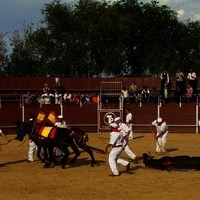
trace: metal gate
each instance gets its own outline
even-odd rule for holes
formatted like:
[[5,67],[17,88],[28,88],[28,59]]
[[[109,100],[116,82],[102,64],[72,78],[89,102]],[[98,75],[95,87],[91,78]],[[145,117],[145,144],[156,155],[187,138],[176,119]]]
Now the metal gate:
[[113,122],[115,117],[120,116],[123,120],[123,100],[121,95],[122,89],[122,82],[101,82],[100,87],[100,96],[99,98],[100,100],[98,104],[98,113],[97,120],[98,128],[97,126],[98,132],[102,131],[106,130],[105,131],[110,129],[110,128],[109,124]]

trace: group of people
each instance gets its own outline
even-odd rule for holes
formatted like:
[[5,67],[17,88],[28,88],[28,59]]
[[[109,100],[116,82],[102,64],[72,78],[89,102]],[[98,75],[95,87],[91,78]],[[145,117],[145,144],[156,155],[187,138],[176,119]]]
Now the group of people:
[[[120,164],[126,167],[126,171],[129,172],[130,170],[130,162],[121,158],[120,157],[121,153],[124,151],[133,161],[136,160],[136,155],[131,150],[129,146],[129,140],[133,139],[133,129],[132,131],[133,116],[129,108],[127,108],[126,111],[126,121],[124,124],[119,116],[114,119],[114,122],[110,124],[111,130],[109,143],[108,143],[105,148],[105,152],[107,153],[109,147],[113,147],[109,154],[108,160],[109,164],[112,174],[112,176],[119,176],[120,174],[116,164]],[[167,124],[163,119],[159,117],[158,119],[154,120],[151,124],[151,131],[152,129],[153,136],[156,141],[156,153],[166,152],[166,147],[168,132],[168,128]]]
[[184,73],[184,72],[179,69],[177,69],[177,71],[175,75],[176,79],[176,83],[174,92],[171,92],[172,87],[171,85],[169,73],[167,72],[166,68],[163,68],[163,70],[160,75],[161,83],[161,97],[163,101],[168,101],[170,98],[170,96],[175,99],[176,104],[177,103],[181,100],[179,99],[182,98],[182,101],[189,102],[192,98],[194,94],[198,94],[198,81],[196,72],[191,68],[186,77]]
[[132,131],[133,116],[130,109],[128,108],[127,107],[125,112],[126,114],[126,120],[125,124],[124,121],[123,123],[120,117],[116,117],[114,120],[114,122],[110,124],[110,126],[112,130],[110,134],[110,140],[106,147],[105,148],[105,152],[107,152],[109,147],[112,146],[112,149],[110,153],[109,154],[109,160],[108,158],[110,169],[111,167],[112,175],[114,176],[118,176],[120,175],[118,170],[117,168],[117,164],[122,164],[120,165],[126,166],[126,171],[129,172],[130,168],[130,162],[124,160],[120,158],[119,157],[123,150],[124,150],[127,155],[133,160],[136,160],[136,155],[131,150],[128,143],[130,142],[128,141],[133,139],[133,129]]
[[[28,157],[28,162],[33,162],[34,160],[34,155],[37,150],[37,146],[34,141],[30,139],[29,142]],[[58,120],[55,122],[54,126],[62,128],[67,128],[67,124],[65,120],[64,119],[63,115],[58,115],[57,118]],[[56,155],[59,156],[61,156],[62,155],[62,151],[58,149],[57,150]]]
[[191,68],[189,72],[186,77],[185,74],[180,70],[182,69],[177,69],[177,71],[175,75],[176,81],[175,89],[173,91],[172,88],[172,84],[170,78],[169,72],[167,72],[167,68],[165,66],[160,74],[160,89],[155,86],[151,87],[153,88],[148,88],[148,87],[144,85],[140,90],[137,85],[134,80],[128,88],[124,86],[122,89],[122,94],[121,94],[125,104],[142,102],[143,103],[158,103],[159,99],[164,102],[166,103],[170,101],[170,100],[174,100],[175,102],[180,101],[180,96],[182,99],[182,101],[188,102],[192,99],[193,95],[198,93],[198,81],[196,72],[192,69]]

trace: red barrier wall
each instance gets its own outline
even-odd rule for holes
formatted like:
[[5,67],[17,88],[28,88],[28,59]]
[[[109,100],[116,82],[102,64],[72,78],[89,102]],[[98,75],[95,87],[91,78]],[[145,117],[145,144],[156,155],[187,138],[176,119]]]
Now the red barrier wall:
[[[127,78],[60,78],[61,82],[61,85],[70,90],[81,90],[79,89],[85,90],[99,90],[100,88],[100,83],[104,81],[115,82],[122,82],[123,86],[129,87],[132,82],[134,81],[140,90],[144,87],[142,86],[146,86],[150,89],[154,86],[156,86],[158,90],[159,88],[160,90],[160,78],[158,77],[131,77]],[[53,88],[55,85],[55,78],[53,77],[4,77],[0,77],[0,90],[12,90],[17,89],[15,90],[24,89],[39,90],[43,88],[44,83],[48,83],[50,88]],[[171,77],[172,84],[172,88],[176,87],[175,86],[175,81],[174,77]]]
[[[162,106],[160,110],[160,115],[170,126],[170,132],[190,133],[195,133],[196,113],[196,103],[186,104],[181,106],[170,103]],[[68,124],[75,126],[81,127],[87,132],[97,132],[97,104],[90,104],[79,107],[79,105],[72,104],[70,105],[63,105],[63,113],[66,120]],[[126,107],[130,107],[132,111],[134,119],[134,132],[144,132],[151,133],[150,125],[153,120],[157,118],[157,108],[158,108],[156,104],[143,104],[141,108],[138,104],[133,104],[129,105],[126,105]],[[0,127],[10,126],[14,126],[14,121],[22,119],[22,111],[19,104],[11,103],[7,104],[3,104],[0,110]],[[24,109],[25,111],[25,122],[31,117],[31,114],[37,115],[38,111],[44,111],[48,115],[50,111],[53,111],[60,115],[60,105],[43,105],[41,108],[38,103],[33,105],[26,105]],[[179,126],[173,126],[177,124]]]

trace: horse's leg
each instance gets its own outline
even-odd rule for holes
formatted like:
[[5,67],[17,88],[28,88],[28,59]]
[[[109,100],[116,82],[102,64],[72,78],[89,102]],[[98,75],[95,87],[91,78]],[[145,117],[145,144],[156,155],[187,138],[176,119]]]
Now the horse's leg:
[[47,141],[44,141],[44,146],[43,144],[44,150],[45,163],[44,168],[46,168],[50,167],[54,160],[54,156],[53,152],[54,146],[53,142],[49,140],[45,140]]
[[77,146],[73,143],[69,146],[71,147],[75,154],[75,155],[72,159],[70,163],[72,166],[74,164],[80,154],[81,154]]
[[63,147],[59,147],[59,148],[64,154],[60,162],[61,164],[61,168],[63,168],[64,169],[70,154],[68,147],[69,146],[61,146]]
[[85,144],[80,144],[79,147],[81,148],[90,155],[92,162],[91,161],[91,166],[95,166],[93,165],[96,164],[96,161],[94,157],[93,151]]
[[41,144],[38,145],[37,156],[41,162],[44,162],[45,161],[43,157],[41,155],[41,151],[42,147]]

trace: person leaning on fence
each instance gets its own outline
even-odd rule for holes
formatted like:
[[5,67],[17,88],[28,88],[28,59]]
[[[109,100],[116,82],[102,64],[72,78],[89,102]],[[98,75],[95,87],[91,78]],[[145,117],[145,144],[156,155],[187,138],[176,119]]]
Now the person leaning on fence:
[[110,134],[110,140],[106,147],[105,148],[105,153],[107,153],[110,146],[112,146],[112,150],[110,151],[108,160],[111,171],[113,176],[118,176],[120,175],[118,170],[117,168],[117,164],[122,164],[120,165],[126,166],[126,171],[129,172],[130,168],[130,164],[129,162],[124,160],[120,158],[119,157],[123,150],[123,135],[118,128],[118,124],[114,123],[111,123],[110,125],[112,129],[112,131]]
[[159,117],[159,118],[156,119],[158,120],[154,120],[151,124],[151,129],[153,136],[156,141],[156,153],[165,152],[166,152],[166,147],[168,132],[168,128],[167,124],[163,119]]

